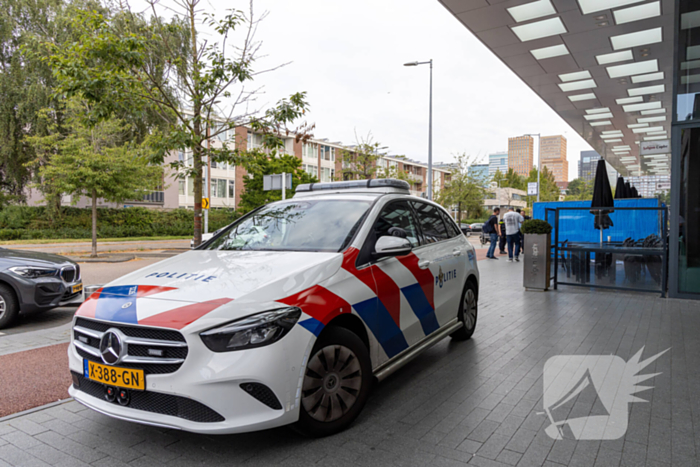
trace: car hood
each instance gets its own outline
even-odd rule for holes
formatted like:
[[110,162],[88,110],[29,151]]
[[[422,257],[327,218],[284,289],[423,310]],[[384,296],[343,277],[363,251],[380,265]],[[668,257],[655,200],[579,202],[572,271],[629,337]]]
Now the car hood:
[[32,251],[7,249],[0,248],[0,262],[16,262],[21,265],[32,265],[51,266],[59,264],[63,264],[71,262],[68,258],[58,255],[48,253]]
[[170,327],[179,329],[217,309],[216,316],[221,315],[221,307],[227,310],[223,315],[228,318],[264,310],[275,302],[306,289],[333,276],[342,265],[342,254],[336,253],[249,251],[225,251],[193,250],[136,271],[106,285],[88,298],[78,311],[78,316],[90,317],[115,322]]

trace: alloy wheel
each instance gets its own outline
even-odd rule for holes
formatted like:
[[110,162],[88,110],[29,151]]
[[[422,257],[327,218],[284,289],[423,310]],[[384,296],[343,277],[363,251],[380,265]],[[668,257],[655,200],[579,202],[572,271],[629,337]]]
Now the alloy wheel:
[[465,295],[464,302],[464,320],[465,328],[469,330],[473,329],[475,325],[477,313],[477,303],[476,296],[472,288],[468,288]]
[[316,352],[310,359],[306,371],[302,391],[302,404],[307,413],[314,419],[321,422],[332,422],[342,417],[352,408],[356,401],[362,386],[362,372],[360,363],[353,351],[343,345],[329,345]]
[[5,315],[7,307],[6,303],[3,297],[1,295],[0,298],[0,320]]

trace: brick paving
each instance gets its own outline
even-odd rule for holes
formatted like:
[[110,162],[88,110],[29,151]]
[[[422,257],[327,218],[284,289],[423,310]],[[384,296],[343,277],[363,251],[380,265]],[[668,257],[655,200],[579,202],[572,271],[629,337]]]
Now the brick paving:
[[[131,424],[106,417],[70,402],[0,423],[0,465],[57,466],[163,466],[219,465],[428,466],[641,466],[698,465],[700,446],[700,399],[695,396],[700,380],[700,302],[659,299],[655,294],[632,294],[589,291],[569,288],[547,293],[523,292],[521,264],[502,261],[480,261],[482,276],[479,323],[473,339],[465,343],[441,342],[378,386],[359,420],[346,432],[319,440],[308,440],[285,428],[241,435],[204,436]],[[650,402],[629,404],[629,429],[623,438],[613,441],[552,440],[544,432],[548,420],[543,414],[542,369],[548,357],[564,354],[618,355],[626,361],[643,346],[645,358],[670,347],[669,351],[642,372],[661,374],[645,384],[655,387],[638,395]],[[580,396],[574,401],[570,412],[582,417],[595,409],[594,400]]]

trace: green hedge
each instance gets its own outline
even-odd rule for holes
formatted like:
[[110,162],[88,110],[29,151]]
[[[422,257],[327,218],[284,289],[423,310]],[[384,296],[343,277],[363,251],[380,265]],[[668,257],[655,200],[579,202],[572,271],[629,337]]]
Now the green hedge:
[[[91,238],[91,210],[71,207],[63,207],[59,216],[53,216],[45,207],[25,206],[8,206],[0,211],[0,240]],[[110,208],[98,208],[98,238],[146,237],[151,236],[190,236],[193,231],[193,210],[181,209],[166,211],[135,207],[122,209]],[[233,210],[212,210],[209,214],[209,230],[214,231],[234,221],[241,215]]]

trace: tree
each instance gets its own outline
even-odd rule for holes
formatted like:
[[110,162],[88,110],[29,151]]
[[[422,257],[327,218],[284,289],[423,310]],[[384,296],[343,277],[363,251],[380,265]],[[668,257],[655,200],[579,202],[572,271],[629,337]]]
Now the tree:
[[583,200],[591,200],[593,195],[593,180],[586,181],[579,178],[577,178],[568,183],[566,199],[567,201],[576,200],[574,201]]
[[469,171],[469,166],[474,162],[466,154],[462,154],[455,157],[456,161],[455,167],[452,170],[450,180],[437,194],[436,201],[450,211],[455,206],[458,212],[457,217],[457,222],[461,224],[462,212],[465,212],[467,218],[476,218],[481,216],[483,208],[483,203],[485,192],[483,178],[476,175],[473,171]]
[[39,168],[39,174],[44,184],[50,185],[54,192],[73,195],[73,205],[82,196],[90,197],[92,205],[92,257],[97,257],[97,198],[110,202],[120,203],[125,200],[142,198],[145,192],[151,191],[163,181],[163,167],[149,165],[145,158],[139,155],[139,148],[130,144],[121,144],[122,134],[128,127],[118,120],[105,120],[92,127],[85,126],[79,116],[78,103],[72,102],[68,109],[72,111],[68,121],[71,132],[64,138],[58,138],[54,135],[43,137],[35,137],[32,141],[35,145],[46,148],[53,146],[53,154],[50,160]]
[[361,179],[372,179],[377,173],[379,168],[376,163],[384,154],[379,152],[382,148],[380,143],[375,141],[370,133],[364,138],[358,138],[356,134],[356,145],[349,150],[344,150],[341,152],[342,164],[342,180]]
[[[549,171],[547,167],[544,166],[540,175],[540,201],[558,201],[561,191],[557,185],[553,173]],[[538,172],[536,167],[531,169],[530,173],[525,182],[525,186],[531,182],[537,182],[538,178],[537,174]]]
[[270,155],[263,152],[255,152],[245,165],[249,177],[244,180],[245,189],[238,207],[242,212],[246,212],[268,203],[281,200],[281,190],[263,191],[263,176],[273,174],[292,173],[292,190],[287,190],[287,198],[291,197],[299,184],[319,182],[316,178],[301,169],[302,164],[301,160],[294,156],[286,154],[278,156],[276,152]]
[[[200,245],[202,222],[202,180],[203,156],[209,153],[213,161],[239,165],[247,158],[246,144],[234,148],[225,143],[222,148],[208,149],[207,141],[239,126],[246,126],[270,140],[266,147],[274,146],[276,135],[290,132],[288,126],[300,118],[308,107],[304,93],[295,94],[263,113],[246,110],[253,103],[256,92],[247,90],[242,86],[264,71],[254,71],[253,66],[261,44],[254,37],[259,21],[253,14],[252,2],[248,13],[231,9],[215,17],[202,11],[201,0],[179,0],[162,8],[156,0],[149,0],[151,18],[147,21],[144,16],[126,8],[107,15],[85,10],[76,15],[74,27],[80,31],[79,40],[62,47],[55,47],[50,61],[63,93],[80,96],[90,102],[92,122],[110,118],[125,106],[134,109],[154,108],[167,127],[149,137],[150,161],[161,165],[166,156],[176,150],[191,150],[193,164],[190,168],[174,161],[173,167],[194,180],[194,244]],[[292,131],[304,136],[310,127],[303,125]],[[167,12],[168,22],[160,15]]]

